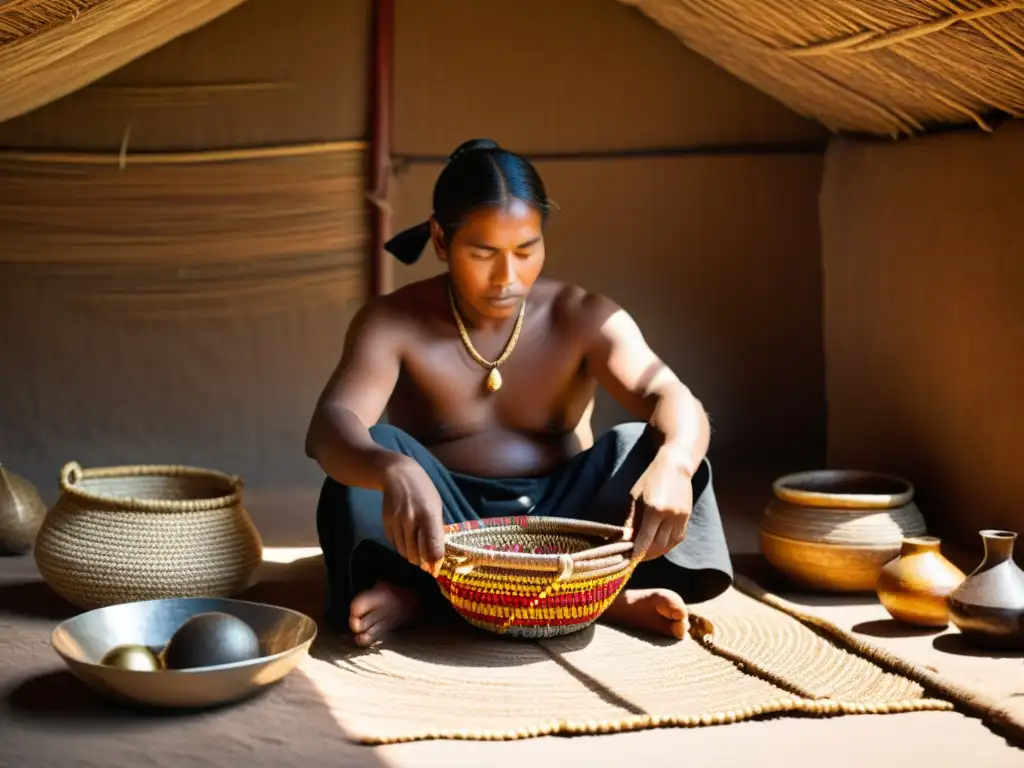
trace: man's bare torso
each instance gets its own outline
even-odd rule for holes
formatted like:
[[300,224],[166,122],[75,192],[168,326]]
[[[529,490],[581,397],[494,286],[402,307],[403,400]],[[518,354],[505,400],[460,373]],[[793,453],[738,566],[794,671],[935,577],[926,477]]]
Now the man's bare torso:
[[[597,384],[585,368],[585,339],[596,330],[583,307],[587,294],[579,288],[547,279],[538,280],[529,296],[521,334],[511,356],[499,367],[503,383],[498,392],[488,392],[483,384],[488,371],[472,359],[462,342],[449,305],[446,275],[410,285],[387,296],[392,332],[400,334],[401,372],[387,408],[388,421],[423,443],[452,471],[481,476],[523,477],[549,472],[592,443],[589,416]],[[497,329],[468,329],[475,349],[487,360],[499,358],[511,335],[514,317]]]

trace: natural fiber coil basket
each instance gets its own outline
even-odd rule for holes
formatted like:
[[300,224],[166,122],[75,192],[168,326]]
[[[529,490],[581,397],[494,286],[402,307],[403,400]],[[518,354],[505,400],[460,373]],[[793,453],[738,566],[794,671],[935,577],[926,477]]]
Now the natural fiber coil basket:
[[775,479],[772,496],[762,515],[759,534],[762,553],[770,563],[796,585],[806,589],[843,592],[873,592],[883,567],[898,556],[903,538],[921,536],[926,533],[926,522],[914,500],[915,490],[913,484],[902,478],[871,471],[840,469],[827,469],[794,473]]
[[629,528],[569,519],[521,516],[465,522],[446,526],[446,551],[438,581],[442,592],[458,613],[472,625],[498,634],[527,638],[546,638],[578,631],[595,622],[620,593],[641,558],[635,556]]
[[246,588],[262,559],[262,541],[242,502],[242,483],[239,478],[200,468],[175,466],[127,466],[84,470],[75,462],[65,465],[60,474],[61,496],[47,514],[36,539],[34,555],[42,577],[60,595],[78,607],[88,609],[126,602],[181,597],[229,597]]

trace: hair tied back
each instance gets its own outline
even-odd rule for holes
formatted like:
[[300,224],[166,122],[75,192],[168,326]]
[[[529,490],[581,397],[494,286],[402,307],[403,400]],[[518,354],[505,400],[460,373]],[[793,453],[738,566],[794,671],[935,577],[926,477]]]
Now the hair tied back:
[[428,244],[431,236],[430,224],[428,220],[398,233],[385,244],[384,248],[404,264],[411,265],[417,261]]
[[[541,178],[530,162],[517,154],[501,149],[495,141],[488,139],[472,139],[463,143],[450,155],[435,184],[432,199],[432,219],[438,225],[443,242],[451,243],[456,231],[462,226],[473,211],[488,206],[505,206],[512,200],[520,200],[537,209],[545,219],[552,208]],[[386,243],[385,250],[405,264],[412,264],[418,260],[431,241],[432,225],[429,220],[398,233]]]

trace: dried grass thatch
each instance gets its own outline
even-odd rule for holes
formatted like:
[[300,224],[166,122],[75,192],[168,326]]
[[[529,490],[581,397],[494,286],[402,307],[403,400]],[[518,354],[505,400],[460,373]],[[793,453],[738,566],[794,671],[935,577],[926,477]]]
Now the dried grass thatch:
[[[988,130],[991,115],[1024,116],[1024,0],[623,0],[676,34],[689,47],[801,113],[818,120],[832,129],[896,136],[920,132],[933,125],[974,123]],[[82,87],[138,57],[242,4],[241,0],[0,0],[0,121],[22,114]]]
[[8,0],[0,5],[0,45],[4,45],[40,32],[47,28],[74,21],[81,13],[105,0]]
[[989,130],[989,115],[1024,116],[1024,0],[620,0],[635,7],[677,35],[690,48],[802,114],[815,118],[831,129],[895,136],[918,133],[933,125],[972,123]]
[[241,4],[245,0],[8,0],[0,2],[0,122],[33,110],[81,88],[185,33],[197,28]]
[[327,144],[133,156],[2,152],[0,158],[0,229],[4,234],[0,258],[0,279],[39,279],[66,300],[124,317],[169,318],[235,313],[241,301],[248,312],[272,311],[315,299],[340,300],[362,296],[365,254],[369,239],[365,193],[365,145],[360,141]]

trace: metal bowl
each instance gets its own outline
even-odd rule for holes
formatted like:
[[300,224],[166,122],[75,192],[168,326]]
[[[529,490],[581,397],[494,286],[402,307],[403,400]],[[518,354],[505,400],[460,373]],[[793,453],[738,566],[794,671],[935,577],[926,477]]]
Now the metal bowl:
[[[304,614],[282,607],[230,599],[206,598],[181,598],[135,602],[104,607],[81,614],[62,623],[52,633],[51,644],[76,677],[98,691],[112,697],[144,705],[173,708],[207,708],[240,700],[283,678],[305,658],[317,632],[317,624]],[[159,652],[183,622],[195,615],[213,611],[228,613],[246,622],[259,636],[261,656],[248,661],[182,670],[140,671],[101,665],[99,660],[114,647],[127,644],[142,645]]]

